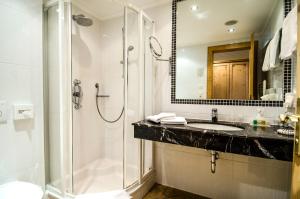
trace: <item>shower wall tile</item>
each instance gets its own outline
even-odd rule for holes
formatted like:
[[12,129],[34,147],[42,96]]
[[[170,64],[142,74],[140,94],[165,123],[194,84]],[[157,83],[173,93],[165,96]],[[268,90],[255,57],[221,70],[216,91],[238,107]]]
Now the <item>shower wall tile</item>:
[[[263,160],[259,158],[249,158],[242,156],[221,153],[221,159],[217,161],[217,170],[216,174],[210,174],[210,155],[206,150],[193,149],[186,147],[155,143],[155,167],[157,175],[157,182],[166,185],[208,197],[217,199],[236,198],[246,199],[255,198],[288,198],[290,187],[291,163],[272,160]],[[156,62],[154,66],[155,74],[155,93],[152,98],[155,99],[155,112],[174,112],[180,115],[190,118],[210,119],[211,111],[212,108],[217,108],[221,120],[249,122],[257,115],[257,110],[261,109],[269,122],[274,123],[280,113],[284,112],[284,108],[253,107],[231,106],[195,105],[183,104],[171,104],[171,80],[168,63],[160,62]],[[170,3],[154,8],[147,9],[146,12],[155,22],[156,35],[162,45],[164,57],[168,57],[171,55],[172,21],[171,11],[172,5]]]
[[73,109],[73,134],[74,148],[73,146],[74,166],[75,172],[81,168],[94,161],[101,158],[104,158],[105,140],[103,135],[104,123],[99,117],[96,107],[95,96],[96,92],[95,85],[101,78],[102,68],[100,55],[102,50],[100,39],[101,22],[82,10],[72,5],[72,10],[73,14],[83,14],[93,19],[93,26],[87,27],[79,26],[76,22],[72,21],[72,80],[76,79],[80,80],[83,93],[82,103],[82,107],[78,110]]
[[74,162],[75,169],[77,170],[98,159],[107,159],[121,163],[123,159],[123,123],[122,119],[116,123],[112,124],[106,123],[102,120],[98,113],[96,108],[95,95],[96,93],[95,84],[99,82],[100,88],[99,94],[110,95],[109,99],[103,98],[98,99],[100,111],[107,119],[111,120],[118,117],[122,111],[123,105],[123,65],[119,63],[123,59],[122,42],[122,32],[121,28],[123,23],[122,18],[116,18],[109,20],[102,21],[96,18],[92,15],[73,5],[73,14],[83,14],[91,18],[94,22],[93,26],[87,27],[83,27],[73,22],[72,31],[72,78],[81,80],[83,92],[82,109],[73,111]]
[[[44,186],[45,182],[44,157],[44,144],[43,97],[43,73],[42,50],[42,0],[30,0],[26,1],[20,0],[14,0],[10,1],[4,0],[0,0],[0,21],[1,25],[0,42],[0,91],[1,89],[0,100],[7,101],[8,115],[7,123],[0,123],[0,184],[14,180],[22,180],[32,182]],[[25,104],[27,103],[34,105],[35,116],[34,120],[22,121],[13,121],[13,104]]]

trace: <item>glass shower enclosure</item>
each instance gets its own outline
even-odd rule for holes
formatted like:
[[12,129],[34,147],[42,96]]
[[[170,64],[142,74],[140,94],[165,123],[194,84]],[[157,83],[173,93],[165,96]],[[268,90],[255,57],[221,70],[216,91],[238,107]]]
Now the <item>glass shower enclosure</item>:
[[58,0],[45,3],[45,66],[44,70],[46,130],[47,186],[48,190],[55,195],[71,196],[88,193],[97,193],[131,188],[140,185],[153,170],[153,148],[152,143],[135,139],[132,123],[141,120],[153,112],[153,61],[149,47],[149,38],[154,32],[154,24],[150,18],[145,15],[143,11],[131,6],[108,0],[95,1],[91,0]]

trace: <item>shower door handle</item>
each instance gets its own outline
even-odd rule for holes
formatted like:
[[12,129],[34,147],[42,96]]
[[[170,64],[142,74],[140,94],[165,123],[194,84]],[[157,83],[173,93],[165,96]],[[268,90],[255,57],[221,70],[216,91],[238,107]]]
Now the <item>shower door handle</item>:
[[81,103],[83,94],[81,86],[80,87],[81,81],[77,79],[76,78],[73,82],[72,95],[72,99],[74,106],[75,109],[77,110],[81,108],[82,107]]

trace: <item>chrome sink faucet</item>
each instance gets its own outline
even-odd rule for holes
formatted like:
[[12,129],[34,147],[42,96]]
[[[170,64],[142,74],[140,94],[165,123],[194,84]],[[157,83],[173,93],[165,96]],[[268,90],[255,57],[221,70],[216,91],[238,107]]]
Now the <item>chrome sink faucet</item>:
[[215,107],[213,110],[212,108],[211,120],[213,123],[217,123],[218,121],[218,111]]

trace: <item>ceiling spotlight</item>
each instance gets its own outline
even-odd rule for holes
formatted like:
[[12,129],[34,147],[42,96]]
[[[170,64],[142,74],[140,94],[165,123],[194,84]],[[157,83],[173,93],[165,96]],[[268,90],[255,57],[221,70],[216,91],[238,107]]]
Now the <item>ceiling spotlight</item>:
[[236,30],[234,27],[232,27],[227,30],[229,33],[233,33],[237,31]]
[[198,5],[192,5],[191,8],[192,11],[196,11],[200,9],[199,8]]
[[226,21],[225,24],[227,26],[231,26],[236,24],[239,22],[236,20],[228,20],[230,21]]

